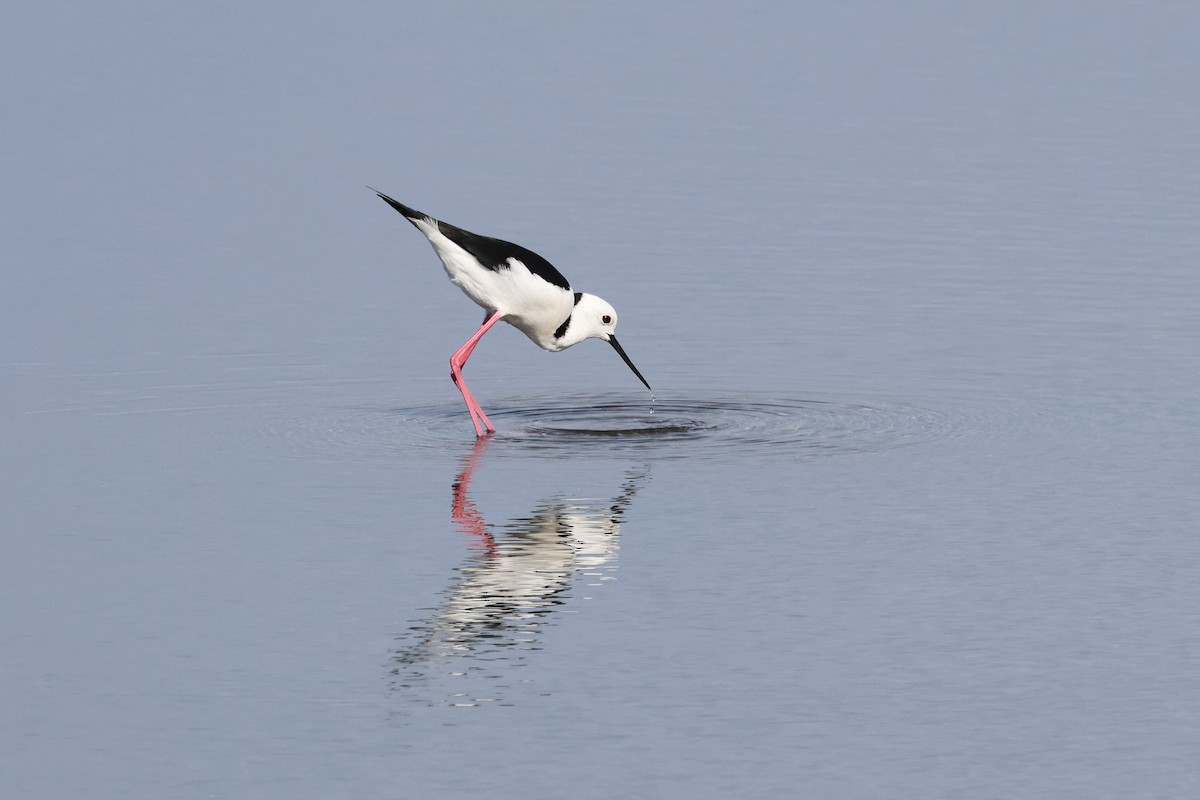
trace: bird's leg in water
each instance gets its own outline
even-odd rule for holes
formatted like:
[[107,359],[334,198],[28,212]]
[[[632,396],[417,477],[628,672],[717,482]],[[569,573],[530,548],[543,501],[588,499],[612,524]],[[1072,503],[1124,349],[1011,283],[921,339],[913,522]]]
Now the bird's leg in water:
[[462,394],[478,436],[485,436],[487,432],[495,432],[494,428],[475,399],[470,392],[462,375],[462,370],[474,349],[485,333],[503,317],[498,310],[488,315],[481,326],[450,358],[451,378]]

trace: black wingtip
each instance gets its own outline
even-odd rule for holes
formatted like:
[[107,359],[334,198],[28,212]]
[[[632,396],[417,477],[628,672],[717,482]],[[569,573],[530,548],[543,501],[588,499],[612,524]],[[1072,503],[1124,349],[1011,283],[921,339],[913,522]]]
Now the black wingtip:
[[425,219],[429,218],[427,215],[401,203],[393,198],[367,185],[368,190],[375,192],[382,200],[388,203],[391,207],[411,221],[415,223],[417,219]]

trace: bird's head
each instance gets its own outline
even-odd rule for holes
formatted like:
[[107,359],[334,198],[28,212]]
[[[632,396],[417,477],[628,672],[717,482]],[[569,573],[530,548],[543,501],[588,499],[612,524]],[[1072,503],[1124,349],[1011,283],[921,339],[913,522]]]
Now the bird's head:
[[611,304],[601,298],[584,292],[574,306],[563,344],[564,348],[588,338],[597,338],[608,342],[617,352],[643,384],[653,391],[648,383],[631,361],[619,343],[615,335],[618,318],[617,313]]

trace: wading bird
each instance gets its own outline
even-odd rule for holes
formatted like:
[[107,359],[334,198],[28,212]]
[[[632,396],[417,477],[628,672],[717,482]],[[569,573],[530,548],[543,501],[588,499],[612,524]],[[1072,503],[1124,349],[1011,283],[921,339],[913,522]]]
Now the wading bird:
[[615,335],[618,314],[611,305],[597,296],[573,291],[565,277],[544,258],[519,245],[472,233],[413,209],[380,192],[375,193],[406,218],[426,237],[441,260],[451,281],[485,311],[483,325],[450,357],[451,377],[461,392],[479,437],[496,430],[466,386],[462,370],[475,347],[487,331],[502,320],[522,331],[539,347],[552,352],[560,351],[589,338],[597,338],[610,343],[641,382],[651,388],[620,345]]

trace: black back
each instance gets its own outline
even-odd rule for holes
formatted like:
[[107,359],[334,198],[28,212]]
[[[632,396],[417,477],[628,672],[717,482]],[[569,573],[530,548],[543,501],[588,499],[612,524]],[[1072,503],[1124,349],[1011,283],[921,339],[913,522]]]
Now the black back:
[[[552,264],[539,255],[517,244],[476,234],[439,220],[434,220],[442,234],[467,252],[485,267],[493,271],[510,268],[509,257],[521,261],[531,272],[546,281],[567,291],[571,289],[569,282]],[[376,192],[378,196],[413,223],[418,219],[435,219],[428,215],[411,208],[380,192]]]

